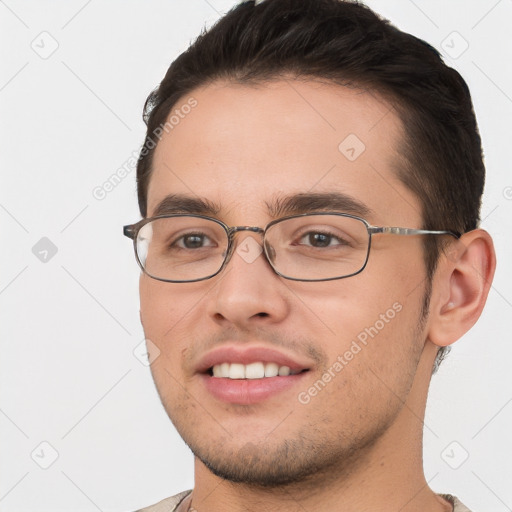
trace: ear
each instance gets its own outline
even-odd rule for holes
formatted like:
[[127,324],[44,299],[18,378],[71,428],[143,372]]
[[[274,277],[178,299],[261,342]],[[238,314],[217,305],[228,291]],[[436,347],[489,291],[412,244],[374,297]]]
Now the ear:
[[453,343],[469,330],[477,321],[483,309],[491,286],[496,264],[496,259],[492,239],[486,231],[481,229],[476,229],[465,234],[441,253],[436,272],[433,279],[428,336],[431,342],[438,346],[447,346]]

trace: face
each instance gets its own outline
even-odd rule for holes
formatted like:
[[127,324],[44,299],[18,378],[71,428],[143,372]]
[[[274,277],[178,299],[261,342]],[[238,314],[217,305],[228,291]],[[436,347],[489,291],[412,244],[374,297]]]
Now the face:
[[[348,469],[355,454],[376,444],[397,417],[409,394],[425,341],[420,320],[425,275],[420,238],[374,234],[368,264],[362,273],[340,280],[313,282],[290,281],[276,275],[262,253],[251,259],[236,249],[226,267],[212,279],[190,283],[167,283],[140,275],[141,320],[147,337],[161,352],[150,367],[163,404],[176,428],[199,460],[215,474],[229,480],[262,485],[278,485],[307,478],[311,475],[331,475]],[[401,135],[401,124],[391,108],[382,100],[366,92],[333,85],[291,80],[274,82],[252,87],[218,82],[191,93],[198,104],[161,138],[155,153],[148,195],[148,218],[154,215],[160,203],[170,194],[216,204],[209,215],[231,226],[263,226],[283,214],[272,207],[295,195],[344,195],[365,206],[365,218],[371,225],[421,228],[420,201],[396,179],[396,147]],[[212,376],[212,366],[220,364],[236,378],[240,370],[256,376],[263,366],[270,376],[276,368],[289,367],[292,374],[247,379]],[[237,247],[255,252],[262,235],[243,231],[234,236]],[[325,209],[354,214],[351,205],[338,202]],[[181,212],[186,201],[166,211]],[[185,97],[173,110],[190,100]]]

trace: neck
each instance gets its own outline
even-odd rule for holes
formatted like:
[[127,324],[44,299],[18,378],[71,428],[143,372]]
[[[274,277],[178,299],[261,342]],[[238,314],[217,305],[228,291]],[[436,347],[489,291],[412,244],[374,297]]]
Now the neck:
[[423,423],[428,385],[436,349],[427,341],[415,379],[407,400],[395,420],[372,446],[368,446],[353,456],[353,460],[341,465],[344,469],[330,468],[321,474],[288,485],[275,488],[265,488],[229,482],[216,476],[199,460],[195,460],[195,485],[192,496],[192,510],[199,512],[231,512],[277,510],[288,512],[302,510],[356,512],[375,510],[382,512],[443,512],[451,510],[451,506],[444,500],[435,495],[428,485],[423,472],[422,449]]

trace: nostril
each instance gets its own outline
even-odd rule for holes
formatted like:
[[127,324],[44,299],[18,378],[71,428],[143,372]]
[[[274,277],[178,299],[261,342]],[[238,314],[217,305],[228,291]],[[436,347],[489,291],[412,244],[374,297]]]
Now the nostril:
[[263,317],[268,317],[269,315],[270,314],[263,312],[258,313],[256,316]]

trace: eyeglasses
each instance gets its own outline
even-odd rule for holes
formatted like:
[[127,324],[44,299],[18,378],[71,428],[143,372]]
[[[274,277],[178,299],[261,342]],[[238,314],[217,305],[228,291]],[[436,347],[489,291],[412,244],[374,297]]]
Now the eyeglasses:
[[326,281],[349,277],[360,273],[367,264],[373,235],[382,234],[407,235],[448,235],[459,238],[461,234],[450,231],[435,231],[397,227],[383,227],[373,226],[360,217],[342,213],[321,212],[289,216],[272,221],[264,228],[248,226],[230,227],[216,219],[200,215],[167,215],[144,219],[135,224],[124,226],[124,234],[133,240],[137,262],[145,274],[157,280],[176,283],[193,282],[209,279],[220,273],[232,257],[235,245],[234,236],[237,232],[246,231],[262,235],[262,249],[258,244],[258,256],[261,250],[275,273],[286,279],[300,281]]

